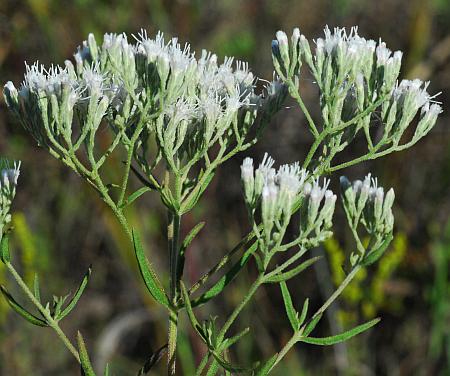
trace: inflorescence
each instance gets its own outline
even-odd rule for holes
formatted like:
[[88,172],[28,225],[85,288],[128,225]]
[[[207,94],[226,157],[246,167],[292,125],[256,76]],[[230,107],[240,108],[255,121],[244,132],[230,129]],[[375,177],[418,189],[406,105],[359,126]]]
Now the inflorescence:
[[[276,37],[272,44],[273,59],[276,70],[284,82],[297,85],[302,65],[306,62],[319,88],[321,98],[320,102],[325,131],[331,134],[347,131],[344,139],[352,138],[359,129],[365,129],[367,134],[370,134],[369,126],[373,123],[383,123],[384,132],[379,145],[390,144],[397,148],[406,129],[418,114],[419,121],[412,139],[413,144],[427,134],[434,125],[442,108],[427,91],[429,82],[423,82],[419,79],[398,81],[402,57],[402,51],[391,52],[382,41],[367,40],[359,35],[356,27],[351,28],[349,33],[343,28],[335,28],[332,32],[327,26],[324,38],[318,38],[315,42],[315,50],[313,54],[308,41],[298,28],[294,29],[290,43],[285,33],[281,31],[277,32]],[[337,140],[337,145],[341,145],[341,140]],[[352,121],[356,116],[358,121]]]
[[12,168],[7,161],[2,160],[0,164],[0,241],[2,237],[6,227],[11,221],[11,216],[10,211],[12,203],[16,193],[16,188],[20,172],[20,168],[21,162],[15,162]]
[[[103,118],[107,120],[116,131],[124,130],[129,133],[139,119],[146,123],[147,130],[155,135],[162,153],[171,167],[176,168],[176,156],[191,159],[197,154],[204,154],[215,142],[231,143],[233,139],[238,142],[245,137],[259,113],[271,114],[277,111],[287,93],[282,84],[275,82],[268,84],[266,90],[260,94],[255,93],[256,79],[249,69],[247,63],[228,58],[220,65],[215,54],[203,51],[198,60],[188,44],[182,46],[175,37],[167,42],[159,32],[154,39],[148,38],[146,31],[141,31],[134,44],[129,43],[125,34],[105,34],[102,45],[98,46],[92,33],[75,54],[75,66],[69,61],[65,61],[65,67],[53,66],[47,69],[38,63],[27,66],[24,80],[18,91],[10,81],[5,85],[4,92],[7,104],[41,145],[54,149],[71,148],[85,140],[89,132],[97,130]],[[78,140],[73,140],[72,125],[75,121],[80,124],[81,132],[77,133]]]

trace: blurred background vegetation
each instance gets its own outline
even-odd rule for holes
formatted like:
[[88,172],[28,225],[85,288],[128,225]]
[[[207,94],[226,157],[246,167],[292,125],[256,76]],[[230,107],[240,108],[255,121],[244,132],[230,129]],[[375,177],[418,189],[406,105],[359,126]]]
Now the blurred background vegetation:
[[[385,187],[393,186],[396,192],[396,237],[388,253],[375,267],[361,273],[317,329],[324,336],[376,316],[384,318],[375,329],[343,345],[327,348],[299,345],[274,375],[450,375],[450,144],[449,119],[450,97],[450,0],[282,0],[215,0],[0,0],[0,81],[21,82],[24,70],[24,61],[61,64],[69,58],[89,32],[93,32],[99,40],[105,32],[137,33],[142,26],[152,35],[158,31],[191,42],[195,51],[204,48],[215,51],[220,57],[232,55],[248,61],[257,76],[269,79],[272,75],[270,42],[278,28],[289,31],[296,26],[310,39],[320,36],[324,26],[359,26],[360,35],[375,39],[382,38],[391,49],[405,51],[402,77],[431,80],[430,93],[441,92],[444,112],[432,133],[411,150],[349,169],[345,174],[351,178],[362,177],[370,170],[379,177]],[[65,330],[73,339],[77,329],[82,330],[98,368],[110,361],[116,375],[134,375],[149,354],[164,343],[166,323],[162,311],[146,297],[127,259],[132,253],[115,220],[94,192],[78,177],[39,148],[7,112],[4,102],[0,100],[0,155],[22,160],[23,166],[15,207],[13,244],[15,263],[20,265],[26,281],[31,282],[38,271],[48,296],[66,294],[73,290],[89,264],[94,264],[92,281],[71,320],[62,323]],[[202,219],[208,222],[188,254],[187,279],[192,283],[249,230],[240,190],[239,167],[243,156],[239,156],[220,170],[197,209],[186,218],[185,230]],[[49,329],[38,329],[20,320],[0,299],[0,374],[5,376],[40,375],[77,375],[77,367]],[[259,294],[240,322],[240,327],[253,324],[252,341],[242,341],[233,355],[238,361],[246,363],[259,357],[266,357],[278,350],[290,335],[278,288],[268,288]],[[335,236],[316,252],[328,255],[323,262],[289,284],[298,306],[308,296],[317,307],[343,278],[342,265],[351,246],[342,221],[342,212],[337,212]],[[258,159],[266,149],[281,163],[302,159],[311,141],[302,114],[288,102],[258,145],[249,152]],[[151,252],[151,261],[165,269],[167,261],[164,245],[165,213],[158,199],[150,194],[142,204],[127,213],[134,225],[147,234],[146,243]],[[242,289],[255,274],[251,267],[203,313],[203,317],[229,311],[242,297]],[[195,336],[182,335],[179,352],[180,374],[191,375],[204,349]],[[317,115],[317,92],[309,79],[301,81],[306,101]],[[0,268],[0,281],[7,281],[6,271]],[[363,147],[362,143],[348,152],[354,153]]]

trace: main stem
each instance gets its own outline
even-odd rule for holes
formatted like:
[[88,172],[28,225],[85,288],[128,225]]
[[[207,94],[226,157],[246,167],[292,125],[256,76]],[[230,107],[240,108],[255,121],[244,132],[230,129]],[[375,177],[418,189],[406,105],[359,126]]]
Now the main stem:
[[180,228],[180,223],[181,219],[180,215],[169,210],[168,215],[168,225],[167,230],[168,242],[170,277],[170,283],[169,296],[172,306],[169,312],[168,337],[168,375],[171,376],[176,374],[176,353],[177,341],[178,319],[178,310],[176,307],[177,301],[179,294],[179,277],[178,273],[179,253],[178,244]]

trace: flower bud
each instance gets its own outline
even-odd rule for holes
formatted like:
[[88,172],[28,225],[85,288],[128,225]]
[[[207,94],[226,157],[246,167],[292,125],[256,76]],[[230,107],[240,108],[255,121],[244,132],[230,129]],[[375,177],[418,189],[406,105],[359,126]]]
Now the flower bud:
[[94,36],[91,32],[88,36],[87,45],[88,45],[90,54],[93,61],[96,61],[98,57],[98,47]]
[[13,168],[10,168],[9,164],[6,160],[0,161],[3,168],[0,171],[0,240],[4,232],[3,231],[4,227],[10,223],[11,219],[10,211],[11,205],[16,193],[16,188],[20,171],[21,162],[14,162]]
[[250,158],[245,158],[241,166],[241,178],[243,183],[245,196],[245,200],[247,204],[253,206],[254,184],[255,186],[254,179],[254,175],[253,160]]
[[281,31],[277,31],[276,36],[277,41],[281,59],[282,62],[285,70],[288,71],[290,66],[289,49],[289,45],[287,36],[285,32]]
[[9,81],[5,84],[3,92],[6,104],[13,112],[17,113],[18,109],[19,109],[18,92],[14,85],[11,81]]

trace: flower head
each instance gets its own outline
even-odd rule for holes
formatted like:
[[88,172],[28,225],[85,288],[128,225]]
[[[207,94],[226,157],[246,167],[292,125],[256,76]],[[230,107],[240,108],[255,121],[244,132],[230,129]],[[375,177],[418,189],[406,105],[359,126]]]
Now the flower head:
[[4,227],[10,223],[11,219],[10,211],[11,205],[16,193],[16,188],[20,171],[21,162],[14,162],[13,166],[10,166],[9,162],[5,160],[1,160],[0,163],[0,240],[3,234]]
[[352,183],[345,177],[341,177],[341,188],[343,192],[343,201],[345,210],[351,226],[356,228],[360,221],[369,233],[378,236],[383,236],[392,232],[393,228],[394,220],[392,212],[392,206],[394,199],[394,192],[392,188],[386,193],[382,187],[378,186],[378,180],[368,173],[363,182],[357,180]]

